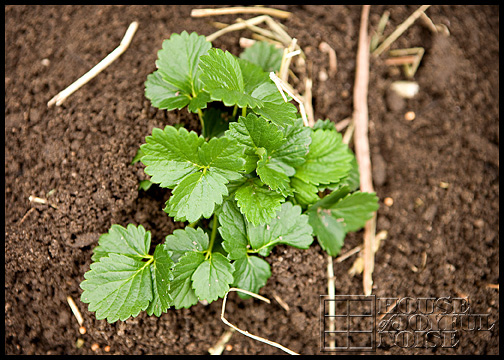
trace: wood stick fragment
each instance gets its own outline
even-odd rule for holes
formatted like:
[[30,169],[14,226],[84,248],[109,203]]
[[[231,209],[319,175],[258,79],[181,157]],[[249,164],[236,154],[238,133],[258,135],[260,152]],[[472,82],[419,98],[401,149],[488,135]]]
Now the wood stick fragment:
[[487,284],[487,287],[490,288],[494,289],[499,290],[499,284]]
[[288,72],[292,58],[292,57],[288,55],[293,52],[295,50],[297,43],[297,39],[294,38],[287,48],[284,51],[278,76],[282,81],[287,82],[288,76]]
[[291,311],[290,310],[290,308],[288,304],[279,296],[278,296],[274,291],[273,296],[275,299],[283,309],[287,312]]
[[223,333],[217,342],[214,346],[208,349],[209,354],[212,355],[221,355],[226,346],[226,345],[229,341],[232,335],[236,330],[234,328],[230,328]]
[[230,288],[228,292],[225,294],[222,305],[221,320],[227,325],[246,336],[265,343],[272,346],[280,349],[292,355],[300,355],[295,352],[277,343],[250,333],[248,331],[242,330],[229,322],[224,316],[225,312],[225,308],[228,294],[233,291],[240,292],[244,293],[251,296],[268,303],[269,305],[270,300],[260,295],[251,292],[246,290],[235,288]]
[[292,14],[289,12],[273,8],[259,7],[245,7],[238,6],[234,7],[223,8],[209,9],[194,9],[190,12],[192,17],[203,17],[220,15],[237,14],[261,14],[268,15],[284,19],[288,18]]
[[214,33],[207,36],[206,35],[206,40],[210,42],[214,41],[214,40],[223,35],[230,32],[244,29],[246,28],[248,24],[255,25],[260,24],[258,23],[264,22],[267,16],[266,15],[262,15],[253,18],[232,24],[215,32]]
[[307,77],[305,80],[305,93],[303,99],[303,101],[307,116],[308,120],[308,126],[313,127],[315,123],[314,116],[314,112],[312,104],[312,83],[313,85],[312,79]]
[[342,262],[353,255],[361,251],[362,247],[361,246],[357,246],[355,247],[344,254],[339,256],[334,260],[338,263],[340,263]]
[[135,21],[130,24],[119,46],[85,74],[65,89],[52,98],[47,104],[48,108],[53,105],[60,106],[65,100],[68,97],[96,76],[118,58],[128,47],[138,27],[138,23]]
[[309,126],[309,124],[307,118],[306,111],[302,100],[298,97],[290,90],[290,86],[276,75],[274,72],[270,72],[270,78],[275,84],[279,90],[283,97],[285,102],[287,102],[287,100],[283,92],[284,90],[290,96],[297,102],[299,106],[299,110],[302,116],[304,126]]
[[399,56],[385,59],[385,65],[389,66],[393,65],[397,65],[412,64],[414,63],[417,57],[416,55],[408,55],[404,56]]
[[387,11],[384,11],[380,19],[378,24],[376,33],[372,36],[370,46],[371,53],[372,52],[376,49],[383,36],[383,33],[389,18],[390,12],[386,10]]
[[[327,259],[328,265],[327,264],[328,286],[328,291],[329,299],[334,300],[335,298],[335,277],[333,265],[333,259],[331,255],[327,255]],[[329,334],[333,334],[335,330],[335,301],[329,301],[329,322],[328,326]],[[332,336],[329,340],[329,347],[334,349],[335,345],[335,340]]]
[[[354,90],[354,107],[353,120],[355,128],[354,133],[355,151],[360,173],[360,190],[363,192],[374,192],[372,181],[370,153],[368,135],[368,107],[367,103],[369,74],[369,39],[367,30],[370,5],[363,5],[360,28],[356,66],[356,74]],[[374,238],[375,230],[376,214],[371,219],[367,221],[364,230],[363,261],[364,261],[363,280],[363,289],[365,295],[370,295],[372,291],[372,274],[374,267]]]
[[266,29],[264,29],[256,25],[248,23],[248,22],[242,19],[238,19],[237,21],[238,23],[242,23],[242,22],[246,24],[246,28],[266,38],[272,39],[276,39],[276,38],[275,34],[271,31]]
[[378,56],[385,50],[398,38],[420,17],[422,13],[426,11],[431,5],[423,5],[414,12],[402,23],[396,28],[392,34],[388,37],[373,51],[372,55],[376,57]]
[[335,127],[338,132],[340,132],[346,127],[350,124],[351,120],[351,118],[350,117],[342,120],[335,124]]
[[336,74],[337,70],[337,58],[335,50],[327,43],[325,42],[321,42],[319,46],[320,51],[321,51],[328,54],[329,56],[329,74],[330,76],[334,76]]
[[28,217],[33,211],[35,211],[36,208],[30,208],[23,217],[18,224],[19,225],[21,225]]
[[79,310],[72,297],[71,296],[67,296],[67,301],[80,327],[81,325],[82,327],[84,321],[82,316]]

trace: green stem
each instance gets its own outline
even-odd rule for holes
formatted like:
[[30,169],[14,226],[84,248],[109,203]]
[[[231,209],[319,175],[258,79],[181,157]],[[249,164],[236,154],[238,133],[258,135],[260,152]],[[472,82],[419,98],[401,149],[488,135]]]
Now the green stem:
[[188,223],[188,227],[194,228],[197,224],[199,221],[200,220],[197,220],[193,222],[189,224]]
[[246,117],[247,109],[246,105],[243,109],[242,107],[242,116],[245,117]]
[[201,134],[204,135],[205,133],[204,123],[202,110],[200,109],[198,109],[198,114],[201,126]]
[[237,104],[235,104],[232,115],[233,118],[236,117],[238,107]]
[[215,240],[217,232],[218,223],[216,214],[214,214],[213,219],[213,224],[210,241],[208,249],[206,254],[205,259],[206,260],[210,257]]
[[152,255],[144,255],[143,258],[146,259],[150,259],[145,263],[144,267],[149,266],[154,260],[154,256]]

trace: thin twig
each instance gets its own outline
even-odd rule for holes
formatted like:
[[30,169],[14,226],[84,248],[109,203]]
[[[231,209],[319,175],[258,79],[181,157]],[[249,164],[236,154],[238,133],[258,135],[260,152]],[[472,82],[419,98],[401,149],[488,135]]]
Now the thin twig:
[[259,7],[242,7],[239,6],[235,7],[224,8],[210,9],[194,9],[190,12],[192,17],[203,17],[219,15],[237,14],[241,13],[254,14],[263,14],[273,16],[284,19],[288,18],[292,14],[289,12],[273,8]]
[[385,50],[398,38],[420,17],[422,13],[426,11],[431,5],[423,5],[414,12],[402,23],[396,28],[392,34],[388,37],[373,51],[372,55],[376,57],[378,56]]
[[313,82],[311,78],[307,77],[305,80],[305,93],[303,99],[304,97],[304,106],[307,114],[308,122],[309,127],[313,127],[315,123],[314,116],[314,112],[312,104],[312,86]]
[[290,308],[288,304],[279,296],[274,292],[273,291],[273,296],[275,299],[283,309],[287,312],[291,311],[290,310]]
[[336,262],[339,263],[343,262],[345,260],[355,254],[361,251],[362,247],[360,246],[356,246],[356,247],[350,250],[344,254],[335,259]]
[[381,40],[383,36],[383,33],[389,18],[390,14],[388,10],[384,11],[380,19],[378,24],[376,33],[372,36],[370,46],[370,51],[373,52],[376,48]]
[[30,208],[23,217],[18,224],[19,225],[21,225],[28,217],[31,213],[35,211],[36,208]]
[[297,102],[299,106],[299,110],[302,116],[304,126],[309,126],[305,109],[304,105],[302,100],[295,96],[293,92],[290,91],[290,87],[286,85],[287,83],[283,81],[273,72],[270,72],[270,78],[275,84],[279,90],[283,97],[285,102],[287,102],[287,100],[283,92],[284,90],[290,96]]
[[72,297],[71,296],[67,296],[67,301],[76,319],[79,324],[79,326],[82,326],[84,321],[82,316],[79,310]]
[[225,308],[228,294],[232,291],[241,292],[256,298],[265,302],[270,303],[270,300],[260,295],[250,292],[246,290],[235,288],[230,288],[228,292],[225,294],[222,305],[221,320],[227,325],[246,336],[250,337],[254,339],[265,343],[274,347],[276,347],[292,355],[300,355],[293,351],[277,343],[250,333],[248,331],[242,330],[237,327],[229,322],[224,316],[225,312]]
[[221,355],[226,345],[229,341],[232,335],[235,331],[235,330],[236,329],[233,328],[226,330],[221,336],[217,342],[214,346],[208,349],[209,354],[212,355]]
[[282,59],[278,77],[285,82],[287,82],[288,74],[288,72],[292,58],[289,54],[293,52],[294,52],[297,43],[297,39],[294,38],[289,45],[284,51]]
[[96,76],[118,58],[128,47],[138,27],[138,23],[135,21],[130,24],[119,46],[95,66],[85,74],[65,89],[52,98],[47,104],[48,108],[53,105],[60,106],[65,100],[69,96]]
[[269,30],[265,29],[253,24],[251,24],[242,19],[238,19],[236,20],[239,24],[240,23],[242,22],[246,24],[246,28],[264,37],[272,39],[276,39],[277,38],[273,32]]
[[[328,266],[327,264],[328,288],[328,295],[331,300],[335,299],[335,277],[333,265],[333,259],[331,255],[327,255],[327,260]],[[336,313],[335,306],[335,301],[330,301],[329,304],[329,325],[328,323],[329,329],[329,334],[334,334],[335,328],[335,317]],[[335,338],[331,337],[329,340],[329,347],[334,349],[335,345]]]
[[321,42],[319,46],[320,51],[321,51],[328,54],[329,56],[329,74],[330,76],[334,76],[336,74],[337,70],[337,58],[335,50],[327,43],[325,42]]
[[276,34],[276,38],[284,44],[284,46],[288,46],[292,41],[293,40],[287,32],[283,29],[281,24],[276,21],[272,18],[268,16],[266,16],[265,20],[267,25],[269,26],[272,31]]
[[[355,151],[360,173],[360,190],[363,192],[373,192],[370,155],[368,135],[368,107],[367,103],[369,74],[369,52],[368,21],[370,5],[364,5],[362,10],[356,66],[356,74],[354,90],[354,107],[353,120],[355,127],[354,133]],[[371,219],[366,222],[364,233],[363,257],[364,265],[363,283],[364,295],[370,295],[372,291],[372,274],[374,267],[374,239],[376,214]]]
[[267,15],[262,15],[246,20],[232,24],[213,33],[213,34],[206,36],[206,40],[210,42],[214,41],[214,40],[223,35],[230,32],[240,30],[247,28],[248,23],[249,24],[256,25],[260,23],[265,21],[267,17]]
[[335,127],[338,132],[341,132],[345,127],[349,126],[350,122],[351,122],[351,118],[349,117],[342,120],[335,124]]
[[30,202],[47,205],[47,204],[56,209],[58,208],[55,204],[51,203],[49,203],[47,199],[41,198],[35,196],[31,196],[31,194],[28,199]]

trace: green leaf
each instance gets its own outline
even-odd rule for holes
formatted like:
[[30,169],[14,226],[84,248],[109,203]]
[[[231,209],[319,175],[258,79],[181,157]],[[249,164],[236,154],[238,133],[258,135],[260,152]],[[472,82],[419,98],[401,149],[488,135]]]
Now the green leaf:
[[303,181],[295,177],[291,177],[290,185],[293,190],[295,199],[299,204],[304,205],[312,204],[318,201],[320,197],[317,195],[318,191],[316,186]]
[[203,136],[207,139],[223,136],[225,132],[229,129],[229,121],[223,116],[227,116],[227,113],[214,108],[210,108],[204,112],[203,116],[204,126],[204,131]]
[[147,144],[142,145],[141,149],[145,154],[142,158],[142,162],[146,165],[145,172],[151,176],[151,182],[158,183],[163,187],[174,188],[165,210],[178,221],[185,221],[194,222],[202,216],[208,218],[213,213],[216,204],[221,204],[224,196],[228,195],[226,184],[231,180],[238,180],[242,175],[245,162],[243,158],[244,147],[226,137],[212,138],[208,143],[200,136],[193,132],[189,132],[183,128],[177,130],[171,126],[167,126],[164,130],[154,129],[153,135],[146,138]]
[[153,314],[159,317],[164,312],[166,312],[172,302],[172,299],[169,293],[170,285],[170,281],[173,280],[172,268],[174,263],[170,257],[170,253],[163,249],[163,244],[157,245],[153,256],[154,260],[151,264],[151,270],[153,289],[153,299],[146,311],[149,316]]
[[149,190],[153,183],[149,180],[143,180],[139,182],[138,190],[142,190],[147,191]]
[[257,41],[250,47],[240,54],[240,58],[251,62],[261,67],[265,72],[278,71],[280,67],[283,55],[283,50],[276,47],[276,46],[265,41]]
[[335,125],[332,121],[328,119],[324,120],[318,119],[312,128],[314,130],[322,129],[323,130],[328,130],[337,131]]
[[116,224],[113,224],[108,233],[101,235],[99,239],[99,245],[93,249],[92,261],[98,261],[102,258],[107,256],[112,253],[125,255],[137,259],[141,259],[148,255],[151,242],[151,234],[148,230],[146,233],[144,226],[140,225],[137,227],[132,224],[128,224],[126,228]]
[[324,251],[325,251],[331,256],[338,256],[343,245],[346,233],[343,223],[334,217],[333,217],[329,209],[318,208],[317,210],[308,212],[309,218],[309,222],[313,229],[314,234],[316,235],[319,243]]
[[[271,275],[270,265],[264,260],[256,256],[246,256],[237,260],[233,263],[235,270],[233,274],[234,279],[233,286],[256,293],[264,286]],[[239,292],[240,297],[245,299],[251,296]]]
[[288,179],[295,174],[295,167],[302,165],[305,161],[304,158],[308,152],[309,146],[311,142],[310,129],[303,126],[302,122],[299,118],[295,125],[287,126],[283,129],[284,137],[285,141],[279,146],[263,154],[257,166],[257,174],[261,177],[262,181],[285,196],[291,196],[293,192],[291,181],[296,178]]
[[268,155],[267,151],[260,152],[260,159],[257,165],[256,171],[262,181],[272,189],[277,191],[285,197],[292,195],[292,190],[290,187],[290,179],[285,173],[284,169],[272,158],[272,155]]
[[217,49],[212,49],[200,58],[201,80],[204,85],[204,89],[210,94],[211,99],[221,101],[227,106],[237,105],[241,108],[248,107],[258,114],[264,116],[264,118],[281,126],[292,125],[296,118],[297,108],[293,105],[285,102],[274,84],[269,78],[268,73],[263,71],[261,67],[243,59],[239,59],[230,53]]
[[162,49],[158,51],[158,57],[156,64],[158,71],[148,77],[146,84],[146,97],[150,99],[154,106],[171,110],[177,108],[179,109],[189,104],[188,110],[193,112],[206,107],[206,103],[210,100],[209,96],[202,91],[202,86],[199,79],[200,71],[198,67],[200,56],[206,54],[211,47],[211,43],[206,40],[205,36],[200,36],[195,32],[188,34],[185,30],[180,34],[174,34],[167,40],[163,42]]
[[154,128],[151,136],[146,136],[146,144],[143,144],[140,148],[145,155],[141,159],[142,163],[146,165],[145,172],[151,176],[151,182],[156,183],[163,187],[173,188],[186,176],[197,171],[200,169],[198,152],[199,148],[204,142],[204,138],[199,136],[193,131],[189,132],[184,128],[177,129],[172,126],[166,126],[164,130]]
[[[291,125],[295,122],[297,112],[297,108],[293,104],[286,102],[277,103],[273,102],[263,101],[263,106],[259,108],[260,107],[253,108],[252,111],[277,125],[282,127],[286,126]],[[278,90],[276,90],[278,94]]]
[[193,289],[200,300],[206,300],[211,302],[220,297],[223,297],[229,290],[229,286],[233,281],[233,275],[234,267],[226,257],[219,253],[213,253],[210,257],[202,262],[194,272],[191,278],[193,282]]
[[257,154],[257,150],[261,148],[271,151],[279,147],[285,142],[282,131],[275,125],[268,122],[261,117],[258,117],[252,113],[247,115],[247,117],[239,117],[238,122],[231,123],[229,127],[230,128],[226,133],[227,136],[234,139],[244,146],[245,146],[246,170],[248,174],[256,168],[259,157]]
[[347,175],[339,181],[335,183],[318,185],[318,191],[323,191],[327,189],[334,190],[340,187],[345,185],[350,187],[350,191],[356,191],[360,186],[360,174],[357,161],[355,156],[353,152],[349,148],[348,151],[352,157],[351,163],[350,161],[351,168]]
[[139,148],[137,151],[137,152],[131,162],[130,165],[134,165],[137,162],[141,160],[141,159],[144,155],[143,151]]
[[186,221],[193,222],[197,220],[202,216],[208,219],[214,211],[216,204],[221,204],[224,196],[228,194],[225,184],[229,181],[217,172],[210,170],[206,172],[197,172],[185,177],[173,191],[165,211],[177,221]]
[[309,147],[309,151],[305,159],[306,160],[301,166],[297,167],[295,177],[309,184],[315,185],[335,183],[346,177],[351,168],[352,155],[348,150],[348,146],[342,142],[342,137],[340,133],[329,130],[316,130],[311,133],[312,142]]
[[281,209],[281,203],[285,201],[284,196],[268,188],[261,180],[256,178],[248,181],[243,184],[236,190],[235,195],[239,208],[249,222],[255,225],[267,224],[275,215],[277,211]]
[[247,255],[248,236],[247,235],[247,222],[241,213],[235,201],[230,200],[223,203],[222,210],[217,218],[221,226],[218,229],[221,235],[224,240],[222,245],[228,254],[228,258],[231,260],[239,259]]
[[198,298],[192,286],[192,280],[191,278],[195,271],[205,259],[205,255],[203,253],[190,251],[185,253],[174,266],[173,271],[173,279],[170,284],[170,294],[173,300],[173,304],[176,309],[184,308],[188,308],[197,303],[198,302]]
[[187,252],[202,252],[208,250],[209,242],[208,236],[201,228],[195,229],[190,227],[186,227],[183,229],[177,229],[173,231],[173,234],[167,236],[164,245],[164,249],[172,253],[171,258],[176,262]]
[[328,208],[336,219],[342,219],[347,232],[356,231],[363,227],[367,221],[372,217],[374,212],[379,208],[378,199],[374,193],[369,193],[357,191],[351,194],[349,194]]
[[276,216],[267,225],[255,226],[249,226],[248,229],[249,242],[253,251],[257,251],[261,256],[267,256],[271,250],[272,247],[278,244],[284,244],[303,249],[307,249],[313,241],[312,229],[308,222],[308,215],[301,214],[302,208],[297,205],[293,205],[289,201],[281,205],[281,210],[277,212]]
[[202,72],[200,79],[204,85],[204,89],[208,92],[213,100],[221,101],[227,106],[251,107],[262,106],[262,102],[251,96],[251,94],[245,93],[245,84],[239,63],[235,56],[227,51],[225,52],[220,49],[211,49],[207,55],[201,56],[199,65]]
[[103,257],[97,262],[91,263],[91,270],[85,273],[85,279],[79,286],[84,290],[81,296],[81,301],[89,304],[88,311],[96,311],[96,318],[99,320],[106,318],[110,324],[118,320],[124,321],[131,316],[136,317],[142,311],[146,309],[153,298],[152,289],[152,281],[149,263],[132,257],[114,253],[110,253],[107,257]]
[[378,208],[378,200],[374,193],[366,193],[358,192],[350,193],[351,188],[345,184],[314,204],[308,211],[310,222],[322,248],[331,256],[337,256],[343,244],[344,239],[347,233],[351,231],[357,231],[365,225],[366,221],[370,219]]
[[191,102],[191,96],[188,94],[182,93],[179,89],[172,85],[162,78],[162,73],[158,70],[153,73],[148,75],[145,84],[145,95],[151,102],[152,106],[161,109],[172,110],[177,109],[181,109],[186,106]]
[[271,154],[274,162],[277,162],[284,170],[288,176],[293,176],[296,172],[295,168],[301,165],[305,162],[305,158],[309,151],[309,147],[311,143],[311,132],[310,128],[304,126],[301,119],[297,118],[294,124],[290,126],[286,126],[283,130],[285,139],[286,141]]
[[308,248],[313,241],[312,229],[308,222],[308,216],[301,214],[301,208],[293,205],[289,202],[282,205],[275,218],[265,225],[254,226],[246,220],[245,216],[241,214],[235,202],[230,199],[223,204],[219,219],[220,225],[219,230],[224,240],[222,244],[227,252],[229,260],[236,260],[233,264],[235,268],[233,285],[256,293],[264,285],[271,274],[268,262],[249,254],[255,252],[263,256],[267,256],[274,245],[285,244],[300,248]]

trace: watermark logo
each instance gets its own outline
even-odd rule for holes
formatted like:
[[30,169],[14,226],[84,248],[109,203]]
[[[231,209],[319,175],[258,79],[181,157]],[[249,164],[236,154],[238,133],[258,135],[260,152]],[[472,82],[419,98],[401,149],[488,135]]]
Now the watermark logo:
[[378,348],[388,349],[392,347],[406,348],[455,348],[459,345],[460,337],[464,333],[479,331],[493,331],[496,325],[490,321],[490,314],[476,314],[471,312],[471,307],[468,299],[458,297],[420,298],[407,297],[399,298],[379,298],[374,295],[366,296],[344,295],[331,296],[321,296],[320,310],[321,314],[321,352],[336,351],[342,352],[353,351],[374,351]]

